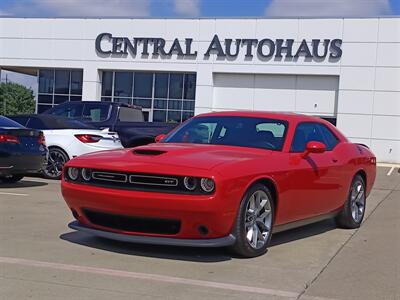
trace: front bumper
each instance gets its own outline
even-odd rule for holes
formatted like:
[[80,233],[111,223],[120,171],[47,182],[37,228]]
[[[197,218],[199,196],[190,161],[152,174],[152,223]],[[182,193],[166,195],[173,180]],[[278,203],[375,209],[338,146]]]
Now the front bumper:
[[[187,243],[183,240],[194,240],[199,240],[194,244],[208,244],[207,240],[222,239],[230,235],[236,216],[236,206],[225,199],[234,200],[216,195],[192,195],[112,189],[71,183],[62,181],[62,193],[64,198],[74,215],[81,225],[98,231],[113,233],[125,236],[129,239],[156,237],[182,240],[182,244]],[[112,226],[95,220],[88,215],[88,211],[93,211],[123,218],[127,217],[169,220],[178,220],[180,225],[177,232],[137,231],[118,226]]]
[[126,242],[160,245],[178,246],[195,247],[224,247],[232,245],[235,243],[235,237],[231,234],[225,237],[208,239],[183,239],[163,237],[148,236],[132,235],[122,234],[90,228],[83,225],[77,221],[73,221],[67,225],[72,229],[95,235],[100,237]]

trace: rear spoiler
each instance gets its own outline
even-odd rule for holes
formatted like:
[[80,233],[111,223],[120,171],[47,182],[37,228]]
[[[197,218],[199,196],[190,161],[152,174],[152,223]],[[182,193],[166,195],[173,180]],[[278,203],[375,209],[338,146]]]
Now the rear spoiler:
[[366,145],[361,143],[355,143],[356,145],[366,147],[364,148],[370,149],[369,146]]

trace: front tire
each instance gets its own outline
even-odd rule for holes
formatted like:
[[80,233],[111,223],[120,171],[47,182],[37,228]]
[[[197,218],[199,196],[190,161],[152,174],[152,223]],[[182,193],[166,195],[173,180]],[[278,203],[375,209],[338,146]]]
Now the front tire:
[[273,199],[271,193],[267,187],[261,184],[254,184],[247,191],[240,205],[233,231],[233,235],[236,237],[236,241],[231,249],[234,253],[244,257],[255,257],[266,253],[269,244],[271,239],[275,209]]
[[350,188],[349,194],[345,204],[342,210],[336,218],[337,225],[342,228],[351,229],[359,228],[364,217],[366,204],[365,185],[364,179],[360,175],[356,175],[353,179]]
[[4,183],[15,183],[23,179],[25,177],[22,175],[12,175],[5,177],[1,177],[0,180]]
[[62,171],[63,168],[65,163],[68,162],[69,158],[67,154],[60,148],[54,147],[50,147],[49,150],[49,156],[48,163],[45,169],[44,169],[42,173],[45,178],[50,179],[56,180],[61,179]]

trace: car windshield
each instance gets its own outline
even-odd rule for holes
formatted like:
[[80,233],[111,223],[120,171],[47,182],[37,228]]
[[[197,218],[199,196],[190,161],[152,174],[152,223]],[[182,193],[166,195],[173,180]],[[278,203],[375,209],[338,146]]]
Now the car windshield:
[[192,119],[167,136],[162,142],[171,143],[187,143],[204,144],[223,145],[258,148],[281,151],[283,146],[285,138],[287,126],[287,121],[264,118],[229,116],[211,116],[209,117],[198,117]]
[[0,127],[5,128],[25,128],[22,125],[6,117],[2,116],[0,116]]

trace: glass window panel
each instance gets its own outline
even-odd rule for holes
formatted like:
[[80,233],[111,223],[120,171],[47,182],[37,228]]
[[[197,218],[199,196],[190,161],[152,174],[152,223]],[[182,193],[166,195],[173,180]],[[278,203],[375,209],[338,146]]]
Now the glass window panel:
[[153,73],[146,73],[137,72],[135,73],[134,88],[134,96],[136,97],[140,97],[151,98],[152,96],[153,77]]
[[70,101],[81,101],[82,100],[82,96],[70,96]]
[[51,95],[45,95],[39,94],[38,97],[38,103],[45,103],[52,104],[52,102],[53,96]]
[[54,77],[54,71],[52,70],[39,70],[39,93],[53,93]]
[[140,106],[144,108],[151,108],[151,99],[134,99],[133,102],[134,105],[136,105]]
[[110,97],[103,97],[102,96],[101,101],[106,102],[112,102],[112,98]]
[[55,93],[58,94],[69,94],[70,73],[70,71],[68,70],[55,70]]
[[167,122],[172,122],[170,123],[179,122],[177,123],[181,122],[181,111],[168,111],[167,118]]
[[131,101],[133,101],[129,98],[114,98],[114,102],[121,103],[131,104]]
[[69,96],[54,95],[54,104],[62,104],[60,103],[68,102],[69,100]]
[[83,71],[81,70],[72,70],[71,73],[71,94],[81,95],[82,93],[82,87],[83,75]]
[[49,105],[38,105],[38,109],[37,112],[38,114],[42,113],[47,110],[51,108],[53,106]]
[[195,106],[195,102],[193,101],[183,101],[183,110],[194,110]]
[[166,122],[166,111],[162,110],[154,110],[153,113],[153,122]]
[[133,73],[131,72],[115,72],[114,94],[114,96],[131,97],[132,95],[132,89]]
[[167,100],[155,99],[154,102],[154,108],[166,109],[167,107]]
[[102,96],[112,96],[112,86],[113,72],[107,71],[103,71],[102,80]]
[[82,114],[84,119],[88,121],[97,122],[104,121],[108,119],[109,113],[111,108],[106,104],[104,103],[86,103]]
[[172,109],[181,110],[182,108],[182,100],[168,100],[168,109]]
[[167,73],[156,73],[155,76],[155,84],[154,97],[161,98],[167,98],[168,92],[168,78],[169,74]]
[[196,81],[196,74],[185,74],[184,89],[184,99],[195,99]]
[[172,74],[174,73],[170,74],[169,93],[169,98],[180,99],[182,99],[183,87],[183,74]]

